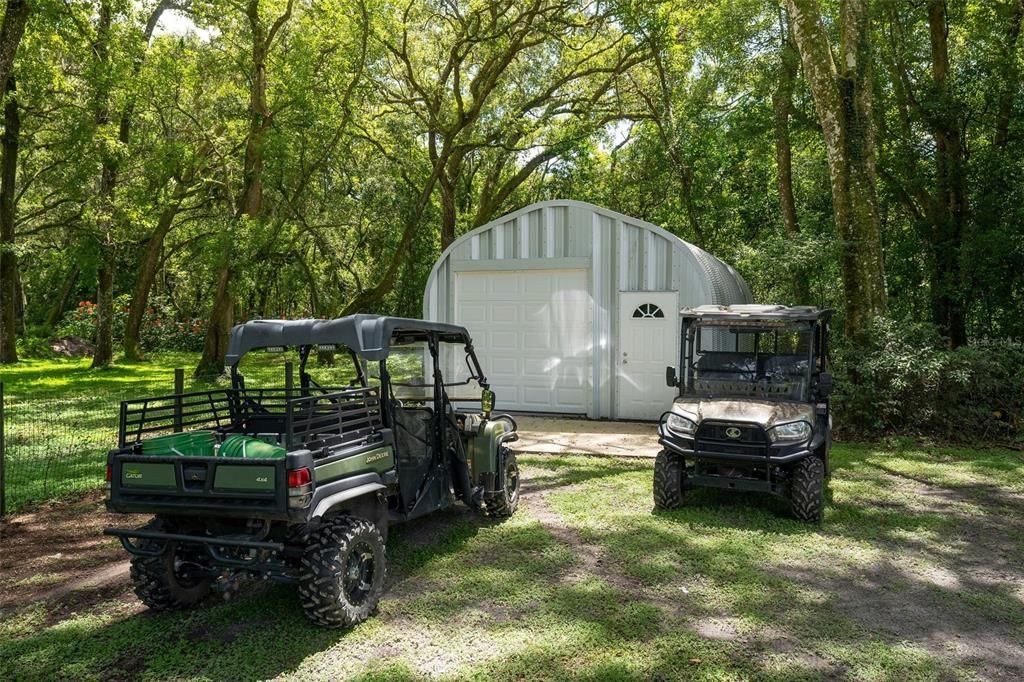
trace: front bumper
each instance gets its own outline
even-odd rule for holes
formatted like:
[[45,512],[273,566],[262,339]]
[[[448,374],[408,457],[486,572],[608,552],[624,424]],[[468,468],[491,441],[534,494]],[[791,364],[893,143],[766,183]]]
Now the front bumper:
[[[765,492],[778,495],[788,495],[788,482],[784,467],[813,454],[813,440],[790,444],[774,444],[769,440],[765,431],[756,425],[725,422],[705,422],[699,425],[694,434],[687,436],[677,434],[669,430],[663,420],[659,427],[659,443],[666,449],[681,455],[688,464],[684,488],[702,487]],[[736,426],[743,430],[743,439],[733,443],[705,437],[708,431],[720,430]]]

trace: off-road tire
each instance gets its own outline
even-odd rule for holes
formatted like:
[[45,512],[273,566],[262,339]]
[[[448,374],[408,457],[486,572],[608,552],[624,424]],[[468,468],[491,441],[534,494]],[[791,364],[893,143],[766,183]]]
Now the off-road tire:
[[[351,627],[363,621],[375,612],[384,586],[386,570],[385,543],[377,526],[369,520],[348,516],[340,516],[324,522],[310,537],[301,561],[298,590],[301,604],[307,616],[316,624],[330,628]],[[365,563],[371,561],[367,576]]]
[[[186,608],[199,602],[210,593],[211,578],[183,580],[176,574],[175,565],[177,542],[166,542],[164,554],[154,557],[133,555],[130,564],[130,575],[134,591],[140,601],[150,609],[156,611],[166,611]],[[143,549],[158,549],[161,544],[156,540],[138,540],[137,545]],[[142,530],[164,531],[163,523],[158,520],[152,520]]]
[[655,462],[653,482],[653,494],[655,507],[662,510],[677,509],[681,507],[683,503],[685,472],[685,466],[684,459],[679,455],[663,449],[657,456]]
[[502,491],[485,501],[485,509],[487,514],[492,517],[505,518],[511,516],[518,507],[520,495],[520,478],[518,465],[516,460],[515,453],[503,446],[500,451],[500,460],[504,469],[504,483]]
[[810,523],[820,523],[823,517],[824,497],[825,465],[819,457],[811,456],[805,458],[796,464],[791,473],[790,493],[792,513],[799,520]]

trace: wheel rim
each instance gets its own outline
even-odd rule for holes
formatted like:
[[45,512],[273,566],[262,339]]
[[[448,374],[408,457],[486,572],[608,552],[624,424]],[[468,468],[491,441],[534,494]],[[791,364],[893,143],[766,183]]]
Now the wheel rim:
[[354,547],[350,553],[346,562],[342,581],[343,591],[347,600],[354,605],[361,605],[367,600],[372,590],[375,573],[375,561],[373,551],[369,544],[363,542]]
[[516,499],[519,492],[519,473],[517,464],[513,461],[509,461],[506,465],[505,478],[505,488],[507,496],[510,502]]

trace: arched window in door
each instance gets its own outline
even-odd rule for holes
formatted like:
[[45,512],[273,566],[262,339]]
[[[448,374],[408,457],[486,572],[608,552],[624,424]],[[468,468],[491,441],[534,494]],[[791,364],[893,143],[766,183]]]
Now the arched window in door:
[[655,304],[651,303],[642,303],[633,311],[632,318],[646,319],[659,318],[664,318],[664,314],[661,308]]

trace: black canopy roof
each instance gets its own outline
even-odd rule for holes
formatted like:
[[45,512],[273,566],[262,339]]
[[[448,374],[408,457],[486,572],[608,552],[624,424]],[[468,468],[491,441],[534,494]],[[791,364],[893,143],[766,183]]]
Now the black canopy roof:
[[236,365],[244,354],[253,349],[280,346],[323,345],[334,344],[346,347],[367,360],[382,360],[388,356],[392,340],[396,334],[412,341],[425,339],[428,333],[437,333],[442,341],[470,345],[471,339],[467,329],[457,325],[413,319],[361,314],[330,320],[311,319],[295,320],[253,320],[237,325],[232,329],[226,358],[228,365]]

